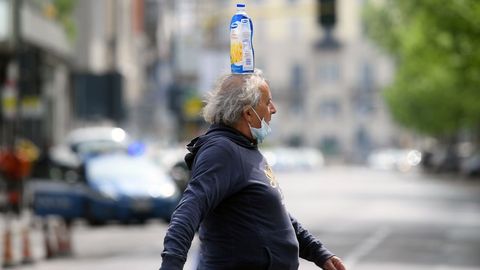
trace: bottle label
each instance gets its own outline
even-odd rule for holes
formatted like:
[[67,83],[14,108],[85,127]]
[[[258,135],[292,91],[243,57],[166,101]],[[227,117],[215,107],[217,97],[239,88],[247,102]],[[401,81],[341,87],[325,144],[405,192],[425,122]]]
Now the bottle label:
[[254,56],[252,44],[252,30],[253,32],[251,21],[249,18],[242,15],[236,14],[232,19],[230,27],[230,49],[231,69],[232,73],[249,73],[253,72],[254,68]]
[[243,69],[246,70],[253,70],[253,54],[251,46],[251,29],[250,20],[248,19],[243,19],[241,20],[242,30],[242,35],[243,63]]
[[241,25],[238,24],[238,21],[231,23],[231,31],[230,35],[231,45],[230,58],[231,56],[231,64],[234,65],[241,66],[242,64],[243,54],[242,45],[242,41],[240,37],[241,35],[240,31]]

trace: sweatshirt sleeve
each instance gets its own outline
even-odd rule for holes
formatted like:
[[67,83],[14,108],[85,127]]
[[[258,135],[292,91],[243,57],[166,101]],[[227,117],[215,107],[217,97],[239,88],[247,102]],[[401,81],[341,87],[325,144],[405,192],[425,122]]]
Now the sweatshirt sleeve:
[[199,152],[193,167],[191,180],[172,216],[168,230],[164,239],[164,249],[162,253],[162,261],[161,270],[170,270],[183,269],[191,243],[200,223],[206,215],[220,203],[225,197],[234,192],[236,188],[235,181],[239,178],[235,175],[240,171],[235,166],[235,156],[232,149],[216,144],[211,146],[207,146]]
[[299,253],[300,257],[309,261],[314,262],[317,266],[322,267],[328,259],[334,255],[317,239],[309,232],[301,226],[301,224],[294,218],[290,214],[290,218],[293,227],[295,231],[297,239],[299,243]]

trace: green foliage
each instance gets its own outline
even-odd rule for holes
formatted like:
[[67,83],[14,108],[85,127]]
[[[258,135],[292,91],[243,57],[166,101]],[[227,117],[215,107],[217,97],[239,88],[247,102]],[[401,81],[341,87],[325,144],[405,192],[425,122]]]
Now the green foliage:
[[66,32],[68,37],[72,40],[75,38],[76,34],[76,27],[72,17],[76,2],[76,0],[53,0],[52,3],[55,7],[57,11],[58,15],[58,19],[63,26]]
[[385,90],[385,97],[394,118],[400,123],[421,133],[438,136],[454,134],[463,128],[472,129],[480,125],[480,49],[480,0],[424,0],[420,1],[410,0],[387,0],[381,5],[369,4],[364,11],[367,28],[367,35],[394,57],[398,67],[394,82]]

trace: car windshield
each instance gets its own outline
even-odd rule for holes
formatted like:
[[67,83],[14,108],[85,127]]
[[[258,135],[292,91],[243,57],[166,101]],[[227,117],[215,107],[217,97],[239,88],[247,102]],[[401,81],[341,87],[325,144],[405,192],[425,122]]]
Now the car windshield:
[[74,145],[74,147],[78,154],[83,157],[95,156],[96,155],[110,153],[119,152],[123,151],[126,152],[126,147],[118,142],[110,141],[102,140],[104,141],[92,141],[84,142]]
[[86,168],[87,178],[92,181],[98,182],[109,181],[133,181],[137,183],[142,182],[156,182],[161,181],[164,177],[164,175],[158,166],[157,166],[151,161],[145,158],[137,157],[132,157],[125,155],[114,155],[112,156],[105,156],[94,159],[88,162]]

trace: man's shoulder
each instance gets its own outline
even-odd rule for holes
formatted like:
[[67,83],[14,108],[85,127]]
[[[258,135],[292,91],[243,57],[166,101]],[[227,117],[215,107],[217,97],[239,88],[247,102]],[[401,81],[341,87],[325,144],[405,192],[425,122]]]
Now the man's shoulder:
[[221,151],[234,152],[239,149],[237,149],[237,145],[232,141],[226,137],[221,136],[217,136],[210,139],[205,145],[204,150],[206,149],[210,149],[216,151]]

